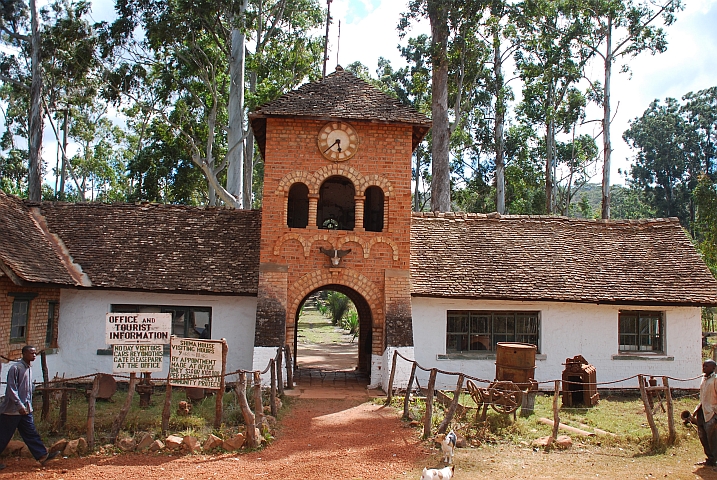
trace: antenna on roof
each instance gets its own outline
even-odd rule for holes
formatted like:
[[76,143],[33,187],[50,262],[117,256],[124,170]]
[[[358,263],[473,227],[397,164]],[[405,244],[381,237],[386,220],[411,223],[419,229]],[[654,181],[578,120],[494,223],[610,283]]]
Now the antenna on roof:
[[330,12],[330,5],[333,0],[327,0],[327,11],[326,26],[325,43],[324,47],[323,66],[323,73],[322,78],[326,77],[326,66],[328,58],[328,43],[329,27],[331,19]]
[[340,39],[341,25],[341,20],[339,20],[338,24],[338,28],[337,47],[336,62],[337,66],[340,64],[339,61]]

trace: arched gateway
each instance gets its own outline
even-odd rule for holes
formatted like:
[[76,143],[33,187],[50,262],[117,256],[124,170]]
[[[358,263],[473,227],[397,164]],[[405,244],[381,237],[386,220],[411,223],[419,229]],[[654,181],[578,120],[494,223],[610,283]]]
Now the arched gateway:
[[337,66],[337,71],[318,82],[309,83],[259,108],[249,116],[264,162],[264,186],[254,359],[273,356],[278,345],[294,346],[297,312],[307,296],[319,290],[328,289],[346,293],[356,305],[361,321],[359,344],[359,369],[370,372],[372,385],[380,385],[388,348],[413,346],[410,287],[411,173],[413,151],[430,128],[430,120]]

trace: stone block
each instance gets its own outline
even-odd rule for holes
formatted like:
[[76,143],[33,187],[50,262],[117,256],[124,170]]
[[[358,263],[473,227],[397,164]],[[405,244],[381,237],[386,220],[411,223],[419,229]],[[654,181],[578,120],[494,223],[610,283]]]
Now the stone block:
[[192,436],[184,436],[181,447],[183,452],[189,453],[193,453],[202,449],[199,443],[198,439]]
[[234,451],[238,450],[242,448],[244,444],[246,439],[244,434],[239,433],[233,437],[224,441],[222,445],[222,449],[229,451]]
[[20,452],[25,446],[24,442],[13,440],[11,440],[8,444],[3,452],[2,451],[2,456],[16,455],[20,454]]
[[151,434],[147,433],[148,432],[144,432],[139,435],[139,439],[137,443],[136,449],[139,451],[143,451],[149,448],[153,444],[154,440]]
[[78,446],[79,442],[78,440],[70,440],[66,445],[63,451],[63,456],[67,456],[67,457],[75,455],[77,455]]
[[161,451],[161,450],[165,448],[165,446],[163,442],[157,439],[149,446],[148,451],[153,452]]
[[88,445],[87,440],[83,437],[79,437],[78,440],[77,451],[79,455],[83,455],[87,453],[88,451]]
[[204,451],[210,451],[216,448],[221,447],[223,442],[221,438],[217,437],[216,435],[210,434],[205,441],[202,446]]
[[125,452],[130,452],[135,450],[137,445],[136,441],[130,437],[125,437],[117,440],[117,447],[121,450]]
[[566,449],[571,448],[572,444],[572,441],[570,437],[566,435],[559,435],[556,440],[555,442],[557,447],[561,449]]
[[182,443],[183,439],[184,438],[175,435],[170,435],[165,439],[164,443],[167,449],[174,450],[179,449]]

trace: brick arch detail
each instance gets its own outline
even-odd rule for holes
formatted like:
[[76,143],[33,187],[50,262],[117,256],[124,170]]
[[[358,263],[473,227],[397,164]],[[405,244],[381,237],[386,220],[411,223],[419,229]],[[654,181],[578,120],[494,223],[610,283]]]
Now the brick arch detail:
[[295,314],[300,302],[311,292],[325,286],[333,284],[341,285],[352,289],[364,298],[373,313],[372,317],[373,327],[377,326],[383,317],[383,313],[381,305],[382,297],[380,289],[368,278],[353,270],[344,270],[341,275],[335,275],[328,271],[317,270],[306,274],[300,278],[288,288],[288,303],[287,315],[291,316]]
[[339,249],[341,247],[348,243],[352,242],[360,244],[365,257],[365,252],[367,252],[367,243],[357,235],[346,235],[338,239],[337,239],[335,248]]
[[364,258],[369,258],[371,248],[378,243],[385,243],[389,245],[392,249],[393,255],[393,260],[396,261],[399,259],[398,246],[394,241],[389,238],[382,236],[372,238],[368,243],[364,251]]
[[284,243],[294,240],[298,241],[304,249],[304,254],[305,258],[308,258],[310,245],[304,237],[304,236],[298,233],[287,233],[283,235],[276,241],[273,252],[276,256],[280,255],[280,250]]
[[380,188],[383,192],[385,197],[389,197],[393,191],[393,186],[389,180],[377,174],[372,174],[374,175],[369,175],[364,178],[362,183],[360,192],[357,192],[358,195],[365,195],[365,190],[372,186],[376,186]]
[[318,193],[318,187],[315,176],[308,172],[304,171],[295,171],[287,174],[281,179],[275,192],[278,195],[288,196],[289,191],[292,185],[296,183],[304,183],[308,188],[310,194],[314,193]]
[[335,176],[341,176],[349,179],[354,185],[356,192],[363,191],[364,177],[359,171],[347,165],[335,164],[331,164],[323,167],[316,171],[314,175],[316,186],[316,191],[312,193],[318,193],[320,187],[323,182],[330,177]]

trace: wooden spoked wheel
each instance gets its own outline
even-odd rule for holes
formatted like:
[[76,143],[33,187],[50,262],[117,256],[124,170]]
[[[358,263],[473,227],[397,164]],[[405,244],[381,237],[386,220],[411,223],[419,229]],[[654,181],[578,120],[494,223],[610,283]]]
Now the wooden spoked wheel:
[[521,405],[523,392],[516,384],[510,381],[497,381],[490,384],[488,388],[490,399],[486,399],[495,411],[502,414],[507,414],[515,412]]

